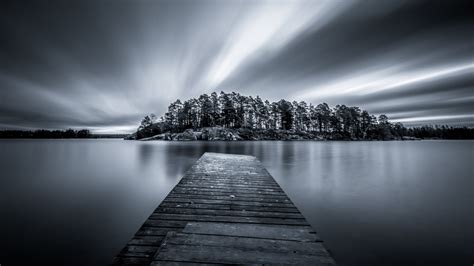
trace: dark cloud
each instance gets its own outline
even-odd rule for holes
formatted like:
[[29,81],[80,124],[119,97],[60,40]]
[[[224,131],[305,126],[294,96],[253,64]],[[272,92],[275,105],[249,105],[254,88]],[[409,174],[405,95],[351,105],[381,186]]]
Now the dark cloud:
[[357,105],[374,113],[386,113],[391,117],[409,124],[444,123],[472,125],[474,88],[474,19],[470,1],[254,1],[174,1],[89,0],[85,1],[1,1],[0,6],[0,127],[7,128],[45,127],[49,128],[88,127],[96,131],[131,130],[142,116],[148,112],[163,113],[169,101],[221,90],[233,90],[274,100],[283,98],[340,104]]

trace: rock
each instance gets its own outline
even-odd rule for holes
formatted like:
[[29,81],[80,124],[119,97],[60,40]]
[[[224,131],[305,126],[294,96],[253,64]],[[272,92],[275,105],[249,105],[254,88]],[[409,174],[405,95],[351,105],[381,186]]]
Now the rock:
[[183,132],[178,134],[177,133],[176,140],[177,140],[184,141],[182,140],[192,141],[197,140],[197,138],[192,129],[188,129]]
[[163,134],[159,134],[151,137],[140,139],[138,140],[142,141],[159,140],[170,140],[172,139],[168,136],[171,134],[167,133],[161,133]]
[[219,127],[210,127],[206,128],[203,128],[201,132],[195,135],[200,139],[202,140],[221,141],[238,140],[242,140],[242,139],[235,130]]
[[401,140],[422,140],[420,139],[415,137],[407,136],[403,136],[402,135]]

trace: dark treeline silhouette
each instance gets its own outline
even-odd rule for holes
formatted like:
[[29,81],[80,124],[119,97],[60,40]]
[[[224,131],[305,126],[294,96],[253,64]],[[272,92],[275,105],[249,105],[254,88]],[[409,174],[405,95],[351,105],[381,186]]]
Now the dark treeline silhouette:
[[419,138],[424,138],[437,139],[435,138],[444,139],[474,139],[474,128],[460,127],[451,127],[443,125],[444,126],[428,126],[416,127],[407,129],[407,134],[414,137]]
[[154,114],[148,115],[143,118],[134,138],[140,139],[164,133],[176,133],[191,129],[195,130],[208,127],[220,127],[232,129],[243,129],[261,132],[281,131],[300,132],[310,132],[315,136],[327,139],[365,139],[376,140],[399,139],[406,137],[423,138],[472,139],[474,135],[473,129],[466,128],[438,127],[427,126],[416,128],[406,128],[400,123],[391,123],[386,115],[381,115],[377,117],[358,107],[351,107],[344,105],[337,105],[332,109],[325,103],[315,105],[300,101],[291,102],[283,99],[277,102],[270,102],[259,97],[244,96],[234,92],[230,93],[221,92],[220,94],[214,92],[210,94],[203,94],[197,98],[192,98],[183,102],[179,99],[169,105],[168,112],[158,119]]
[[37,130],[33,131],[23,130],[6,130],[0,131],[0,138],[25,138],[52,139],[75,138],[92,138],[93,136],[88,129],[75,130],[71,129],[65,130]]

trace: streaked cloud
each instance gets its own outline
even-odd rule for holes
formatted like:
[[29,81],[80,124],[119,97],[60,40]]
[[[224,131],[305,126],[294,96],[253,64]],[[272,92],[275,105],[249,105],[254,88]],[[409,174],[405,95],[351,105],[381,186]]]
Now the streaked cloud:
[[310,99],[314,98],[341,95],[348,96],[362,96],[380,92],[382,91],[399,89],[400,87],[411,86],[416,86],[417,83],[432,82],[463,74],[474,75],[474,63],[470,62],[454,66],[442,67],[432,67],[432,69],[408,70],[404,70],[403,64],[375,70],[365,70],[363,74],[359,73],[347,77],[343,77],[331,84],[324,84],[301,93],[298,98],[306,98]]
[[[210,87],[214,87],[218,85],[232,74],[245,60],[250,59],[257,60],[261,56],[267,56],[272,53],[276,53],[283,47],[297,36],[310,28],[313,32],[322,27],[338,14],[347,9],[354,1],[341,1],[321,0],[319,1],[268,1],[256,2],[249,11],[248,14],[243,14],[234,28],[227,36],[227,41],[220,53],[215,59],[213,64],[209,71],[209,83]],[[253,56],[257,58],[248,58]]]

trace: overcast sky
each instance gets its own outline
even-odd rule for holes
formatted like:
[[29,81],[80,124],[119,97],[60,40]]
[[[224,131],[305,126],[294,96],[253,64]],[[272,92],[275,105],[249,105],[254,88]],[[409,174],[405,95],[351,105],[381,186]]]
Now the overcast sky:
[[288,0],[262,1],[200,1],[117,0],[65,1],[9,1],[1,0],[0,8],[0,128],[88,128],[97,133],[114,132],[129,132],[136,128],[141,118],[148,113],[163,114],[170,102],[216,91],[234,91],[271,100],[286,99],[319,103],[355,105],[375,114],[386,113],[392,120],[411,125],[431,123],[474,126],[474,13],[469,1],[426,1],[330,0],[292,1]]

